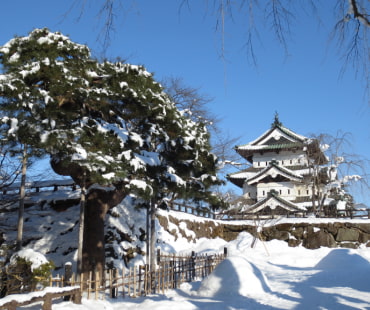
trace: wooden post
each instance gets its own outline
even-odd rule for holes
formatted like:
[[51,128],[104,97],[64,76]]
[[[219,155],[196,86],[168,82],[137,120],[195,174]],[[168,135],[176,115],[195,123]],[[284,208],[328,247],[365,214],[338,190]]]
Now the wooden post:
[[137,270],[136,266],[132,267],[134,268],[133,271],[133,297],[135,298],[137,297],[136,293],[137,287],[137,283],[136,279],[137,275]]
[[52,308],[52,298],[50,293],[49,293],[45,295],[44,300],[42,307],[42,310],[51,310]]
[[64,277],[65,281],[64,286],[69,286],[71,285],[72,271],[72,264],[71,262],[67,262],[66,264],[65,262],[64,271]]
[[224,257],[226,258],[228,254],[228,250],[227,247],[224,247]]
[[118,269],[114,268],[110,270],[110,274],[111,292],[111,298],[117,298],[118,293],[118,289],[116,285],[117,283],[117,270]]
[[157,249],[157,264],[159,265],[161,261],[161,253],[160,249]]
[[149,268],[147,263],[145,266],[144,277],[144,294],[147,295],[148,293],[148,286],[150,285],[148,285],[150,281],[149,276],[149,271],[148,273]]
[[161,273],[161,278],[162,290],[162,294],[164,294],[165,290],[165,271],[164,266],[165,265],[161,264],[161,269],[160,267]]
[[121,270],[122,274],[122,292],[124,298],[125,296],[125,274],[123,269]]
[[98,298],[100,287],[100,283],[99,272],[97,271],[95,271],[95,300],[98,300]]
[[128,278],[128,282],[127,295],[130,296],[130,295],[131,287],[130,289],[131,284],[131,280],[132,268],[129,269]]
[[139,294],[137,295],[141,296],[142,294],[142,287],[141,289],[142,285],[141,283],[142,281],[142,271],[143,267],[141,264],[139,267],[138,273],[139,271],[138,278],[139,276],[138,282],[138,286]]
[[77,274],[77,283],[81,284],[80,285],[80,289],[81,293],[83,292],[84,288],[83,282],[84,280],[84,276],[82,273],[79,277]]
[[[71,286],[72,270],[72,263],[70,262],[66,262],[64,268],[64,280],[63,286]],[[69,295],[65,296],[64,297],[64,301],[69,301],[71,298],[71,296]]]
[[172,289],[175,288],[174,281],[174,262],[171,260],[169,263],[170,276],[171,286],[170,286]]
[[113,271],[114,270],[110,269],[108,271],[109,282],[110,294],[110,298],[113,298],[113,278],[112,273],[113,275]]
[[87,280],[87,285],[88,297],[86,298],[90,299],[91,287],[92,277],[92,273],[90,270],[89,275],[89,276]]
[[195,251],[192,251],[190,263],[190,281],[193,281],[195,278],[195,257],[196,259]]

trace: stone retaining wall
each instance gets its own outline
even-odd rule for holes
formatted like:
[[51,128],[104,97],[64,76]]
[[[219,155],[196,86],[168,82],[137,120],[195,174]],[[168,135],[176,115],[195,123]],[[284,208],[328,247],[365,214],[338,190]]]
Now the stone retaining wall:
[[[172,216],[165,217],[159,216],[160,223],[163,228],[168,230],[168,220],[178,227],[180,222],[184,222],[187,228],[195,233],[195,238],[214,238],[219,237],[229,241],[236,239],[240,232],[246,231],[260,239],[266,241],[274,240],[274,239],[286,241],[289,245],[293,247],[301,245],[309,249],[315,249],[321,247],[335,247],[356,248],[363,243],[370,248],[370,221],[365,221],[362,223],[358,221],[329,222],[325,223],[320,222],[316,223],[308,222],[286,223],[282,223],[270,226],[262,227],[257,230],[256,226],[252,224],[235,224],[231,222],[227,222],[210,220],[202,220],[202,221],[178,219]],[[179,229],[176,233],[181,235],[189,240],[194,237]]]

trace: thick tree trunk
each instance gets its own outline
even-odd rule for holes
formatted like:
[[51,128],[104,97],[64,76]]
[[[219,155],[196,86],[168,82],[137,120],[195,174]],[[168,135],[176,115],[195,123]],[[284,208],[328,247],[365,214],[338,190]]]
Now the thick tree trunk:
[[117,205],[127,194],[125,191],[116,189],[114,190],[107,190],[98,188],[94,188],[89,190],[86,196],[84,232],[83,238],[82,255],[82,270],[85,280],[90,271],[98,272],[100,279],[102,279],[105,266],[105,232],[104,227],[106,215],[109,209]]
[[108,210],[108,205],[102,201],[97,193],[94,193],[88,197],[85,209],[85,218],[82,257],[82,272],[87,273],[91,271],[96,271],[102,274],[105,264],[105,255],[104,248],[105,242],[104,223],[106,214]]
[[106,215],[109,209],[114,207],[122,201],[128,193],[125,189],[124,184],[116,184],[115,187],[105,188],[92,185],[93,183],[88,174],[84,175],[84,170],[76,163],[62,162],[56,155],[51,161],[51,165],[54,171],[61,175],[69,175],[82,189],[85,185],[87,190],[84,211],[83,235],[82,256],[81,272],[83,273],[85,280],[90,272],[99,272],[101,279],[105,265],[105,234],[104,225]]

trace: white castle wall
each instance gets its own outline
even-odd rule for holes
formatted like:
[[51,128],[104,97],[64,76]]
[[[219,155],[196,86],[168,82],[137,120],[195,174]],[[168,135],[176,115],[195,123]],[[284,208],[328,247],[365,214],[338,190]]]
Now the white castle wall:
[[261,154],[255,154],[253,157],[253,167],[256,168],[262,168],[268,166],[269,163],[273,160],[277,161],[280,165],[287,167],[292,166],[303,165],[307,165],[307,160],[305,154],[302,152],[298,153],[293,153],[284,151],[279,153],[273,152],[269,152]]

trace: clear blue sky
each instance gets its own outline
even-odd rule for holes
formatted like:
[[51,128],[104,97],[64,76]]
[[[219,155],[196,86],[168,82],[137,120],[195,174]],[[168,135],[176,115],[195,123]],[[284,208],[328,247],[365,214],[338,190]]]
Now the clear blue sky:
[[[317,21],[297,10],[295,22],[287,56],[274,38],[268,25],[259,31],[261,40],[254,43],[259,66],[255,67],[248,62],[245,49],[246,21],[234,10],[234,20],[226,19],[224,37],[225,61],[220,57],[222,46],[221,34],[215,30],[216,20],[211,8],[206,8],[204,0],[189,1],[190,7],[185,6],[180,10],[181,0],[125,0],[126,6],[116,18],[116,23],[110,46],[102,56],[102,45],[97,40],[103,24],[97,15],[102,0],[87,1],[84,14],[78,19],[80,11],[78,6],[63,18],[75,0],[54,1],[46,0],[13,0],[2,3],[0,18],[0,45],[4,44],[15,35],[23,36],[35,28],[47,27],[53,31],[60,31],[79,43],[87,44],[96,57],[123,58],[134,64],[142,64],[160,80],[169,76],[181,77],[187,85],[200,88],[201,92],[213,98],[210,109],[222,119],[221,126],[224,132],[236,137],[241,137],[240,143],[246,143],[254,139],[268,129],[276,111],[285,126],[303,135],[326,133],[334,134],[339,130],[353,133],[353,152],[368,158],[370,153],[370,112],[363,81],[357,78],[351,67],[341,78],[340,73],[342,63],[333,44],[329,44],[328,37],[336,21],[330,16],[320,15],[328,20],[319,27]],[[256,15],[257,23],[263,23],[264,19]],[[358,203],[364,198],[357,196]],[[207,1],[211,6],[213,1]]]

